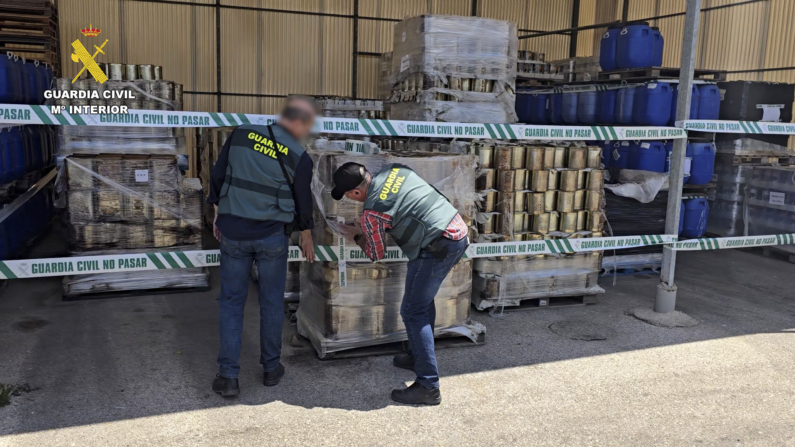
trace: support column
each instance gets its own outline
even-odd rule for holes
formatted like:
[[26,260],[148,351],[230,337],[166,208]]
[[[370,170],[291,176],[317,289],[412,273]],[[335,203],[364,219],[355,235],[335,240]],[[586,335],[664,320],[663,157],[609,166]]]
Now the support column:
[[[689,119],[694,72],[696,44],[698,35],[701,0],[688,0],[685,21],[676,114],[676,122]],[[676,139],[674,143],[670,161],[669,190],[665,229],[666,234],[678,234],[684,170],[687,139]],[[674,311],[675,307],[677,289],[674,282],[676,258],[676,252],[666,245],[664,248],[660,283],[657,288],[654,310],[660,313],[666,313]]]

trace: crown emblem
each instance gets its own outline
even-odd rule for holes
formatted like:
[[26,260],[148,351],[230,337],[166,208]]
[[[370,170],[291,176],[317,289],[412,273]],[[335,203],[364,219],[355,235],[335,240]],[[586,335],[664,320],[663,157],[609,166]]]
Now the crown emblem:
[[82,29],[81,28],[81,32],[84,36],[91,37],[96,37],[102,31],[99,29],[94,29],[92,25],[91,24],[88,28]]

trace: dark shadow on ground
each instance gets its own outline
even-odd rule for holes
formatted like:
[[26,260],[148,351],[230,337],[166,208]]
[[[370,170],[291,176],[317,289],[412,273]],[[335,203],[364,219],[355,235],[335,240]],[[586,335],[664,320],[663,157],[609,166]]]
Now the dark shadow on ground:
[[[0,290],[0,383],[27,383],[37,390],[12,398],[12,405],[0,409],[0,435],[37,431],[233,405],[261,405],[275,401],[308,408],[325,407],[367,412],[390,405],[389,390],[412,380],[412,373],[392,367],[390,356],[320,361],[306,341],[296,337],[294,325],[285,325],[283,361],[288,372],[280,386],[263,388],[258,355],[258,311],[253,286],[246,312],[241,378],[242,395],[227,401],[212,393],[209,386],[216,372],[218,271],[214,268],[211,292],[69,302],[60,300],[60,278],[16,280]],[[679,293],[678,308],[702,322],[693,328],[666,329],[649,325],[624,314],[630,307],[652,306],[657,278],[619,277],[615,288],[611,279],[603,280],[606,293],[597,305],[507,313],[502,319],[473,311],[473,318],[488,326],[486,346],[440,350],[437,355],[444,384],[444,377],[757,333],[779,332],[795,328],[795,265],[734,250],[680,253],[677,274]],[[570,340],[547,329],[551,324],[565,321],[593,321],[610,329],[610,338],[600,341]]]

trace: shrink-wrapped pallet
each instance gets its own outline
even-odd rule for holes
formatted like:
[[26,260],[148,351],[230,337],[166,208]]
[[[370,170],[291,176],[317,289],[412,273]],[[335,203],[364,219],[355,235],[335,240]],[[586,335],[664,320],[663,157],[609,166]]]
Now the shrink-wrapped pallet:
[[505,306],[519,306],[523,300],[534,298],[544,298],[589,295],[604,293],[603,289],[598,285],[598,276],[601,269],[601,252],[588,253],[519,256],[475,259],[474,264],[472,304],[479,310]]
[[[300,304],[297,316],[299,333],[311,340],[321,358],[338,351],[406,340],[405,328],[399,313],[404,291],[407,260],[395,260],[389,255],[387,260],[374,263],[360,254],[355,258],[346,260],[343,266],[338,262],[300,263]],[[336,202],[329,194],[333,186],[332,175],[338,167],[350,161],[362,164],[374,175],[384,166],[391,163],[399,163],[409,167],[448,198],[466,221],[472,218],[476,196],[474,191],[475,161],[473,156],[465,155],[409,153],[386,153],[374,155],[357,155],[333,150],[313,151],[309,152],[315,163],[313,191],[315,198],[315,226],[313,238],[316,245],[337,245],[341,234],[348,236],[346,243],[355,248],[352,240],[353,226],[359,223],[363,204],[345,199]],[[456,334],[474,338],[483,331],[482,326],[469,321],[469,305],[471,293],[471,261],[461,260],[446,278],[435,300],[437,315],[435,328],[437,336]],[[340,284],[340,268],[344,268],[344,286]],[[391,238],[387,237],[387,246],[396,247]]]
[[[177,165],[177,158],[172,155],[119,155],[75,155],[66,157],[58,184],[65,209],[69,251],[72,255],[85,256],[126,253],[187,251],[201,249],[202,219],[204,196],[200,179],[182,177]],[[169,288],[203,288],[209,285],[207,270],[182,263],[178,255],[164,255],[159,261],[165,270],[68,276],[63,279],[64,296],[72,296],[111,292],[146,290]]]
[[488,18],[435,15],[423,15],[404,20],[396,25],[391,67],[392,89],[390,97],[392,119],[458,122],[513,123],[518,121],[515,111],[515,90],[517,43],[516,24]]

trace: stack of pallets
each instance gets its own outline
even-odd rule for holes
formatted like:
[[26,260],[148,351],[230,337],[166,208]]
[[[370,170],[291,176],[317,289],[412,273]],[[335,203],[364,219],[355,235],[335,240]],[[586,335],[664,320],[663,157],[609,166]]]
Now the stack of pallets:
[[0,4],[0,55],[10,51],[21,57],[46,63],[52,66],[56,75],[60,74],[60,45],[57,0],[3,0]]

